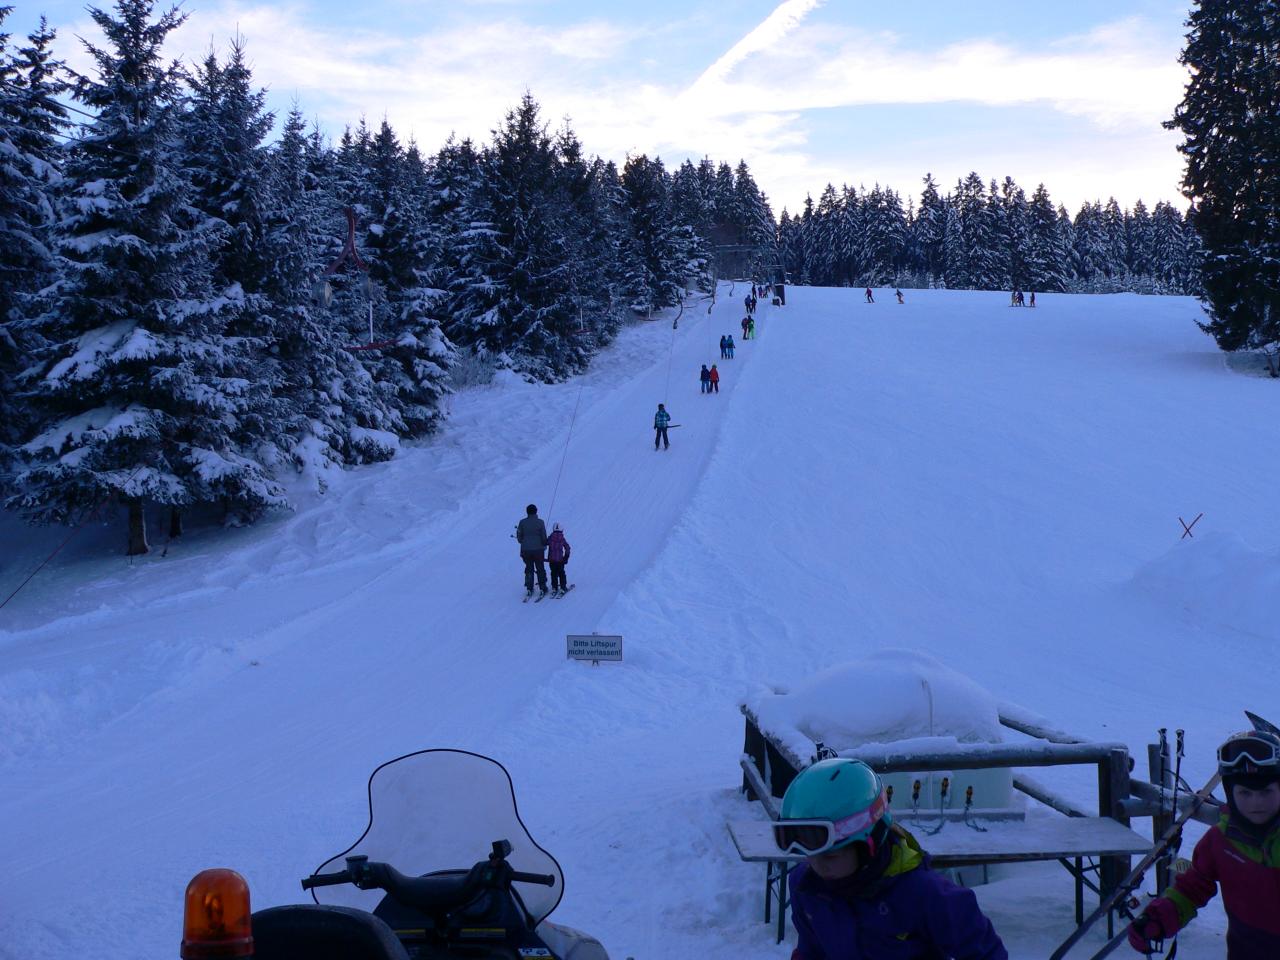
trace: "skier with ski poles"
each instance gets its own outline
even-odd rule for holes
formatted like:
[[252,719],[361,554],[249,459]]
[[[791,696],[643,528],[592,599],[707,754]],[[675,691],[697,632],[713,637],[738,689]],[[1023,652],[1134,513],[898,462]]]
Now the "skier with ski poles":
[[669,449],[668,428],[670,424],[670,416],[663,403],[659,403],[654,419],[655,439],[654,447],[655,451],[659,449],[659,443],[662,443],[664,449]]
[[886,791],[878,775],[862,761],[837,757],[818,761],[801,772],[788,787],[782,801],[781,818],[773,824],[774,842],[783,852],[804,854],[807,861],[791,870],[788,882],[798,941],[791,960],[881,960],[888,957],[964,960],[1007,960],[1007,951],[970,890],[957,886],[930,868],[929,856],[922,851],[914,837],[893,822]]
[[553,598],[562,597],[568,592],[568,587],[565,569],[570,557],[571,549],[564,534],[560,523],[556,522],[548,539],[548,547],[547,556],[551,574],[551,593]]
[[1253,730],[1232,735],[1218,750],[1218,767],[1226,792],[1228,812],[1196,843],[1190,868],[1176,878],[1163,895],[1151,901],[1128,928],[1129,945],[1142,954],[1158,952],[1161,941],[1174,937],[1221,888],[1228,925],[1226,940],[1226,960],[1273,960],[1280,955],[1280,737],[1270,732]]
[[537,506],[529,503],[526,512],[526,517],[519,522],[516,528],[516,538],[519,544],[520,554],[524,564],[526,599],[532,598],[535,574],[543,597],[548,593],[547,576],[544,553],[548,540],[545,524],[537,515]]

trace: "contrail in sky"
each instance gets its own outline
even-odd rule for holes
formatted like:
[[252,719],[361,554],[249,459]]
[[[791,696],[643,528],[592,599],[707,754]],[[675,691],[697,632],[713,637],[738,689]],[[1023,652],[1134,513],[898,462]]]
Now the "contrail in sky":
[[769,48],[784,38],[799,25],[808,14],[824,4],[825,0],[785,0],[770,15],[715,62],[692,84],[687,92],[692,92],[700,87],[713,82],[724,81],[733,69],[750,55]]

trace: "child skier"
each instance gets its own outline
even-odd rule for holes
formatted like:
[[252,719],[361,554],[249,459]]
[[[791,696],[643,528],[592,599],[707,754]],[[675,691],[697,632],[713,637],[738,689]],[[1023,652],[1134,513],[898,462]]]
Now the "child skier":
[[1227,796],[1228,812],[1196,843],[1190,868],[1176,878],[1162,896],[1152,900],[1129,928],[1129,944],[1144,955],[1154,952],[1159,941],[1173,937],[1210,901],[1220,884],[1227,918],[1226,960],[1273,960],[1280,955],[1280,737],[1266,732],[1250,731],[1233,735],[1218,750],[1218,766]]
[[885,790],[877,774],[862,761],[838,757],[817,762],[800,773],[785,791],[780,819],[773,824],[775,842],[782,851],[804,854],[807,861],[792,870],[789,879],[793,923],[799,936],[792,960],[881,960],[885,958],[952,958],[956,960],[1007,960],[1008,953],[971,892],[930,869],[928,857],[910,834],[893,824]]
[[700,384],[702,393],[706,394],[711,392],[711,376],[708,367],[704,364],[701,368],[699,376]]
[[727,356],[730,360],[734,358],[735,343],[732,336],[728,334],[726,347],[727,349]]
[[670,420],[670,416],[663,403],[659,403],[654,419],[655,439],[654,450],[658,450],[660,441],[663,445],[664,449],[669,449],[669,442],[667,433]]
[[749,327],[751,323],[751,320],[749,316],[745,316],[741,321],[741,325],[743,333],[743,338],[744,340],[749,338]]
[[716,365],[712,363],[709,373],[709,391],[718,394],[720,377]]
[[728,338],[724,335],[721,336],[719,345],[720,347],[720,354],[722,359],[726,359],[728,355],[727,352],[727,344]]
[[548,548],[547,557],[550,568],[552,597],[562,597],[568,590],[565,567],[570,557],[571,549],[565,537],[560,523],[553,523],[553,530],[548,539]]
[[874,300],[872,288],[868,287],[865,290],[865,301],[868,303],[874,303]]

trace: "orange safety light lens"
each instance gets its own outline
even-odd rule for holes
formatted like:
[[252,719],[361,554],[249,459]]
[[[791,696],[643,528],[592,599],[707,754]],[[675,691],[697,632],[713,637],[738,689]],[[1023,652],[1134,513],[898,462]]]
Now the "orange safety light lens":
[[219,868],[202,871],[191,880],[185,894],[184,929],[181,951],[182,960],[203,960],[207,958],[240,958],[253,956],[254,948],[251,930],[251,911],[248,885],[244,878],[234,870]]

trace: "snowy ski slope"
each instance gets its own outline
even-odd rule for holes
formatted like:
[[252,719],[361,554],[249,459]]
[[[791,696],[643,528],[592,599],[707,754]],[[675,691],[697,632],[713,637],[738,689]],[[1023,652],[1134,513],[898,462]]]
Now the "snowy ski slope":
[[[1280,519],[1274,511],[1274,383],[1230,372],[1184,298],[1042,297],[1037,310],[1008,308],[1006,294],[909,291],[907,303],[862,304],[859,290],[789,289],[787,308],[760,307],[757,339],[720,362],[718,336],[740,330],[742,286],[713,309],[692,305],[675,332],[665,320],[630,329],[584,379],[550,388],[507,382],[459,396],[445,435],[386,464],[339,475],[294,515],[248,531],[198,533],[129,567],[94,535],[43,573],[0,616],[0,807],[9,865],[0,881],[0,958],[177,956],[184,883],[203,866],[232,865],[248,877],[258,907],[299,899],[298,879],[363,829],[365,776],[380,761],[423,746],[456,746],[495,755],[511,770],[526,823],[565,868],[566,898],[554,918],[596,933],[617,958],[789,956],[760,921],[760,868],[736,861],[723,821],[748,812],[736,792],[742,696],[759,684],[784,684],[882,646],[921,649],[1066,728],[1142,747],[1157,726],[1187,728],[1189,780],[1206,779],[1217,740],[1243,725],[1242,707],[1277,715],[1273,599],[1280,591]],[[1015,957],[1041,958],[1071,929],[1070,878],[1052,865],[1001,870],[978,894]],[[511,532],[529,501],[566,527],[577,589],[565,600],[521,605],[521,570]],[[565,633],[622,632],[627,662],[598,668],[563,661]],[[4,537],[21,541],[0,571],[6,594],[49,543],[6,519]],[[1186,957],[1220,954],[1223,917],[1215,905],[1184,935]],[[652,412],[664,396],[676,423],[670,452],[652,451]],[[701,397],[695,380],[701,362],[720,364],[721,394]],[[1084,800],[1094,789],[1083,767],[1053,781]],[[1186,540],[1177,520],[1206,514]]]

